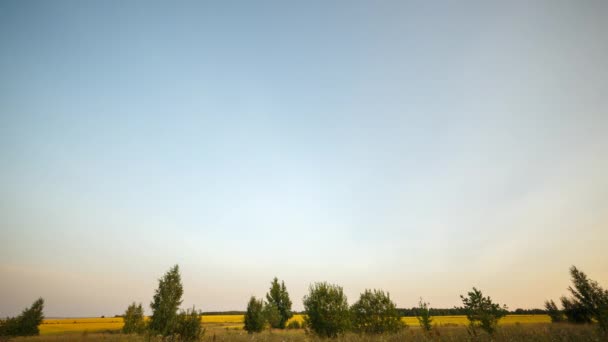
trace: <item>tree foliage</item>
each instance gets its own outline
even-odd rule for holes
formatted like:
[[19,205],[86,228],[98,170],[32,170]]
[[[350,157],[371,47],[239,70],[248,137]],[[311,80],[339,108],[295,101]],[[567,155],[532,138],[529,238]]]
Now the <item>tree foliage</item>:
[[172,335],[175,331],[178,320],[178,308],[182,302],[183,288],[181,282],[181,278],[178,265],[174,265],[159,281],[159,285],[156,291],[151,304],[152,312],[149,323],[149,329],[154,333],[166,336]]
[[401,321],[394,302],[390,299],[390,295],[381,290],[366,290],[360,296],[359,300],[351,306],[352,328],[357,332],[364,333],[379,334],[387,332],[395,332],[402,328],[403,324]]
[[553,300],[549,300],[551,301],[545,301],[545,306],[547,313],[550,317],[552,322],[554,323],[563,322],[564,318],[564,314],[563,313],[557,306]]
[[308,295],[303,298],[303,302],[305,310],[305,323],[308,328],[321,337],[335,337],[347,331],[350,325],[349,318],[349,308],[346,296],[344,295],[342,287],[322,282],[310,286]]
[[574,287],[569,287],[569,291],[572,293],[573,299],[587,309],[591,316],[596,319],[600,327],[604,332],[608,332],[608,290],[602,288],[596,281],[589,279],[585,273],[572,266],[570,271]]
[[493,303],[490,297],[484,297],[481,291],[473,287],[472,291],[468,292],[468,297],[460,296],[464,305],[463,308],[465,309],[466,315],[469,321],[469,326],[471,334],[476,334],[476,330],[478,327],[490,334],[494,334],[499,320],[508,313],[506,305],[501,307],[498,303]]
[[127,309],[124,314],[124,325],[121,331],[126,334],[140,334],[144,332],[146,327],[145,325],[143,308],[141,304],[136,304],[134,301]]
[[585,273],[572,266],[570,269],[572,284],[568,289],[572,297],[561,297],[561,302],[564,309],[564,313],[568,321],[572,323],[591,323],[595,318],[600,328],[604,333],[608,333],[608,290],[602,288],[596,281],[589,279]]
[[280,327],[281,321],[281,315],[279,310],[274,303],[265,303],[264,306],[263,311],[263,315],[265,323],[269,323],[268,324],[271,328]]
[[562,296],[560,300],[564,309],[564,313],[568,322],[576,324],[588,324],[592,322],[592,318],[591,314],[587,308],[580,303],[573,299]]
[[24,309],[21,314],[16,317],[8,318],[0,322],[0,336],[28,336],[39,335],[39,326],[44,318],[43,310],[44,308],[44,300],[40,297],[28,308]]
[[422,329],[423,329],[428,332],[432,329],[432,319],[429,308],[429,303],[424,302],[422,298],[420,298],[419,303],[417,314],[417,318]]
[[248,303],[246,312],[244,318],[244,328],[248,333],[260,332],[264,329],[265,319],[263,310],[264,308],[264,304],[262,299],[258,300],[252,295]]
[[177,318],[177,322],[174,330],[172,335],[174,335],[181,341],[196,341],[200,340],[203,335],[205,331],[201,324],[202,313],[196,310],[194,306],[191,309],[183,310],[178,314]]
[[293,316],[291,309],[292,303],[283,280],[280,285],[278,279],[276,276],[271,283],[271,286],[268,293],[267,292],[266,297],[268,304],[274,306],[278,310],[279,316],[279,320],[274,320],[271,322],[269,322],[273,328],[277,328],[284,329],[288,320]]

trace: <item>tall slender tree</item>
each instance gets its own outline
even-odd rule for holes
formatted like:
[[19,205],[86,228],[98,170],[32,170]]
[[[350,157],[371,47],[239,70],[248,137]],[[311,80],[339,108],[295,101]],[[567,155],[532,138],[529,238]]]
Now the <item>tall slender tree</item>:
[[172,335],[175,331],[178,320],[178,308],[182,302],[183,288],[179,271],[179,266],[175,265],[159,280],[159,284],[152,301],[150,305],[152,310],[152,315],[149,322],[149,327],[152,332],[165,336]]
[[430,313],[429,303],[425,302],[424,302],[422,298],[420,298],[418,308],[416,312],[416,316],[418,320],[420,325],[424,330],[428,332],[432,329],[432,320],[433,320]]
[[292,303],[283,280],[280,284],[276,276],[271,283],[271,286],[268,293],[266,294],[266,298],[269,305],[275,306],[279,313],[280,319],[273,322],[269,322],[273,328],[277,328],[284,329],[288,320],[293,316],[291,309]]

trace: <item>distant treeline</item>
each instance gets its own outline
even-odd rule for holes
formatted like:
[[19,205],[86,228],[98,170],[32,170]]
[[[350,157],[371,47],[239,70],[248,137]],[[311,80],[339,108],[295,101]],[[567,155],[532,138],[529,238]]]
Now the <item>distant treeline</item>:
[[[431,316],[449,316],[466,315],[465,309],[461,308],[429,308]],[[509,312],[509,314],[516,315],[547,314],[547,311],[543,309],[523,309],[519,308]],[[229,315],[245,315],[246,311],[238,311],[234,310],[232,311],[218,311],[202,312],[202,315],[208,316]],[[413,307],[411,308],[397,308],[399,315],[403,317],[416,317],[419,309],[418,307]],[[305,314],[304,312],[300,312],[294,311],[293,314]]]
[[245,315],[246,312],[244,311],[238,311],[232,310],[234,311],[216,311],[202,312],[201,314],[205,316],[209,316],[228,315]]
[[[455,316],[466,315],[466,309],[462,308],[429,308],[430,316]],[[509,311],[509,314],[518,315],[545,314],[548,312],[542,309],[523,309],[519,308],[513,311]],[[419,315],[417,311],[421,310],[417,307],[413,307],[411,308],[398,308],[399,315],[403,317],[415,317]]]

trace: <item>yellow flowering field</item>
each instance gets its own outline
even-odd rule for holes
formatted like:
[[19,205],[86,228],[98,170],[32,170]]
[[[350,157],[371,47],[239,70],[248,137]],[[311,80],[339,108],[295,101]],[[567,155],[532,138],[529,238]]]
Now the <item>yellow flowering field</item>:
[[64,318],[62,319],[45,319],[39,327],[41,335],[49,335],[69,333],[98,332],[113,331],[120,330],[124,324],[122,318]]
[[[67,333],[72,333],[116,331],[121,329],[123,325],[123,318],[64,318],[62,319],[45,319],[40,326],[40,331],[42,335],[51,335]],[[243,325],[244,315],[211,315],[202,317],[202,325],[227,327],[233,329],[237,329]],[[550,323],[550,318],[546,315],[508,315],[499,321],[501,325],[540,323]],[[465,316],[438,316],[433,318],[433,324],[442,325],[466,325],[468,322]],[[418,320],[414,317],[405,317],[401,319],[410,326],[418,326]],[[289,320],[291,321],[295,320],[301,323],[304,319],[303,315],[297,314]]]

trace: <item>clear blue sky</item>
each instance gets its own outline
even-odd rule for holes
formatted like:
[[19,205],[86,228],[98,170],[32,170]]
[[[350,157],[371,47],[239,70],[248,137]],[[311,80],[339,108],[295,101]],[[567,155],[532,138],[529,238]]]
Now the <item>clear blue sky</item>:
[[400,307],[414,306],[421,295],[435,307],[458,306],[460,294],[475,286],[511,308],[541,306],[544,300],[566,294],[569,266],[574,264],[608,287],[608,38],[608,1],[409,2],[405,1],[190,1],[1,1],[0,16],[0,316],[16,314],[40,295],[47,299],[46,316],[91,316],[120,314],[132,300],[143,302],[147,309],[159,277],[175,262],[181,266],[185,289],[185,304],[208,310],[244,309],[250,295],[264,295],[274,275],[285,280],[297,310],[310,282],[327,281],[343,285],[351,303],[366,288],[385,288]]

